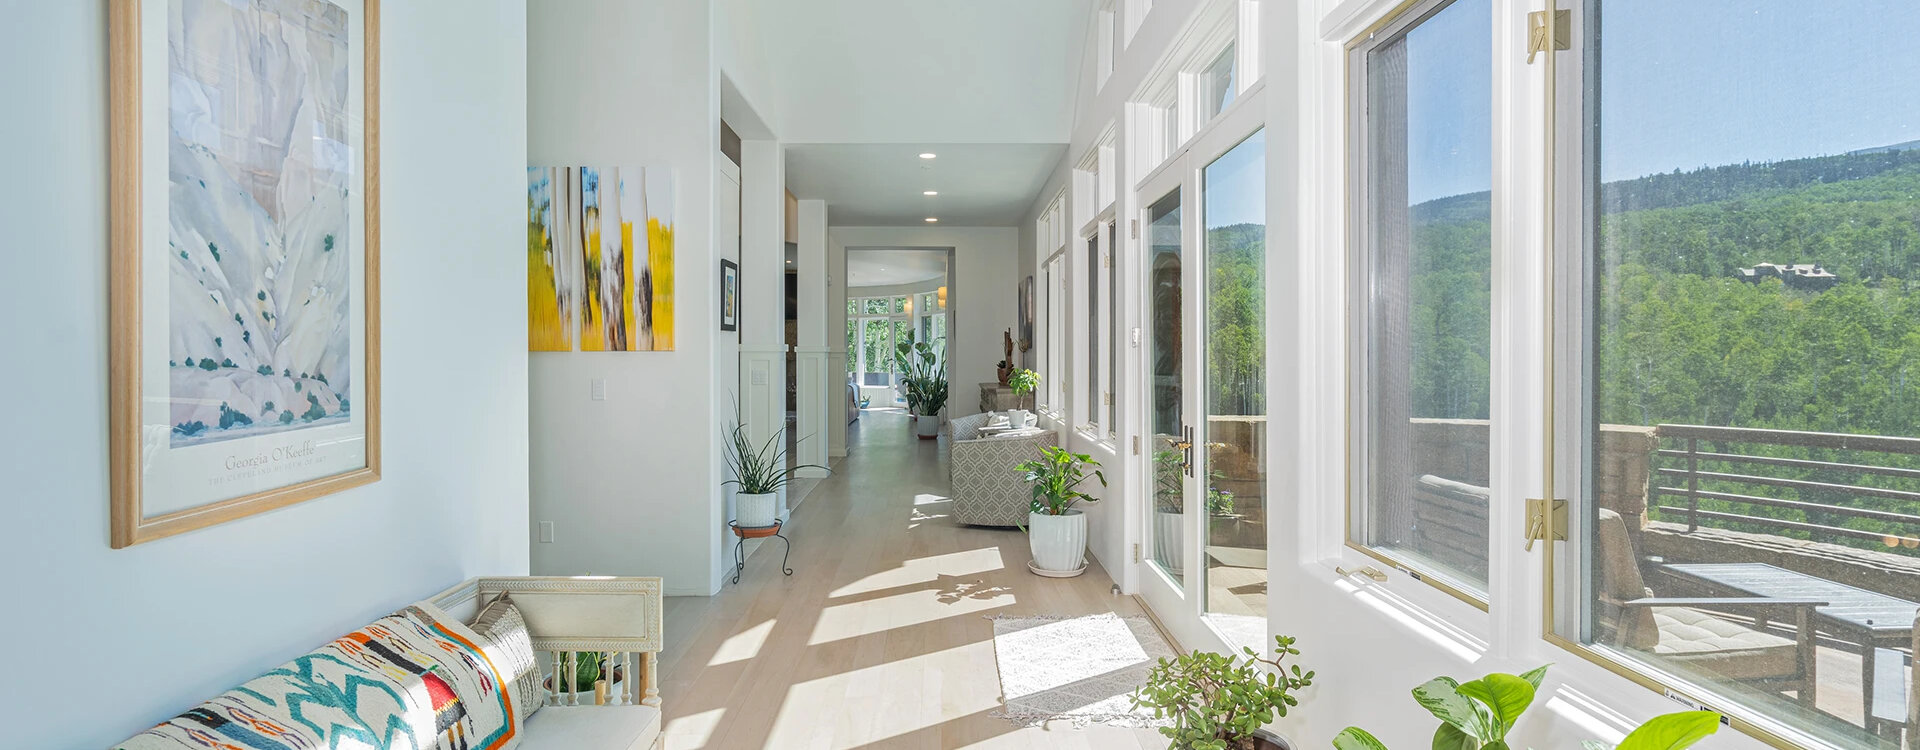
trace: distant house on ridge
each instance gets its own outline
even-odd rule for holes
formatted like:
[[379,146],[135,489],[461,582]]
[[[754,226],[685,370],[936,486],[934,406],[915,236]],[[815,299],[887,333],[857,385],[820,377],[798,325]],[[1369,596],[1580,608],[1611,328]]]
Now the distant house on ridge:
[[1839,277],[1817,264],[1787,264],[1759,263],[1755,267],[1738,269],[1737,278],[1748,283],[1758,283],[1769,278],[1779,278],[1790,288],[1807,291],[1823,291],[1829,289],[1838,283]]

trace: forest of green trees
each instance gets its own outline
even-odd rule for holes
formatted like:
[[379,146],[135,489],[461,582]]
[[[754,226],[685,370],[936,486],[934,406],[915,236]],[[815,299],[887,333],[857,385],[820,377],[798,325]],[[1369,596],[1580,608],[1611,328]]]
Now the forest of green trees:
[[[1715,167],[1608,183],[1600,189],[1594,320],[1595,398],[1601,422],[1631,425],[1681,424],[1920,437],[1920,149]],[[1440,199],[1414,207],[1413,403],[1416,417],[1486,418],[1491,231],[1486,193]],[[1835,514],[1712,501],[1702,506],[1750,515],[1910,536],[1920,535],[1920,528],[1882,520],[1852,519]],[[1920,457],[1757,445],[1723,445],[1702,448],[1788,458],[1920,468]],[[1752,284],[1736,278],[1738,269],[1764,262],[1820,265],[1841,278],[1829,291],[1802,291],[1772,279]],[[1919,491],[1920,481],[1836,470],[1770,468],[1768,476]],[[1829,492],[1817,497],[1775,487],[1767,497],[1920,514],[1920,503]],[[1818,540],[1880,548],[1879,541],[1824,534]],[[1768,524],[1735,524],[1739,529],[1806,537]],[[1751,464],[1702,466],[1707,470],[1758,473]],[[1755,486],[1727,483],[1721,491],[1757,494]]]

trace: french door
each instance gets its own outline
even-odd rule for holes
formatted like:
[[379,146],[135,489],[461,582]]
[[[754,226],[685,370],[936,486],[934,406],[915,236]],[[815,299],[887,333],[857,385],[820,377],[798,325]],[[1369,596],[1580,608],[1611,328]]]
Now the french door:
[[1210,124],[1181,151],[1138,186],[1137,241],[1142,273],[1145,446],[1142,464],[1144,493],[1139,494],[1143,552],[1137,577],[1143,599],[1184,647],[1238,650],[1241,645],[1258,647],[1267,640],[1265,245],[1265,144],[1256,97],[1247,97]]

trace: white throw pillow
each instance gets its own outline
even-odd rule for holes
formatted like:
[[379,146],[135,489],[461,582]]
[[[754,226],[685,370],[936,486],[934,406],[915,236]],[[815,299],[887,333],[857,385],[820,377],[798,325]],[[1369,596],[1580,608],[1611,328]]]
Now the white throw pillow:
[[487,650],[488,656],[502,660],[494,666],[501,672],[501,678],[509,682],[511,687],[503,687],[503,692],[511,697],[515,714],[522,725],[544,702],[544,690],[540,682],[539,670],[523,616],[504,591],[481,609],[470,626],[476,633],[490,641],[493,647]]

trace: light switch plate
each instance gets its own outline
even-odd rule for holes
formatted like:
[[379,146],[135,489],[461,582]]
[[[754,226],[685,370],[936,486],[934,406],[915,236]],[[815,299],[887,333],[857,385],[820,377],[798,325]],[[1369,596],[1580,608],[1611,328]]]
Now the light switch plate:
[[550,521],[543,521],[539,523],[539,543],[554,543],[554,524]]
[[590,396],[593,401],[604,401],[607,397],[607,381],[603,378],[594,378],[590,380]]

